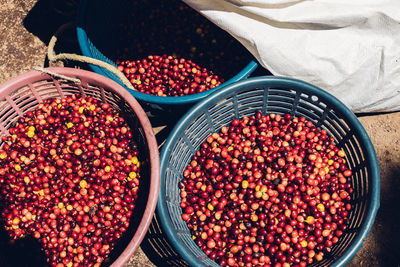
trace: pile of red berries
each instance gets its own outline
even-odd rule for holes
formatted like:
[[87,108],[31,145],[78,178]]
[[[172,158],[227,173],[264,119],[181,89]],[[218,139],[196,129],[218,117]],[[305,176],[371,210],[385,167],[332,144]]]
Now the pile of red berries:
[[10,136],[3,136],[1,140],[3,144],[0,154],[0,194],[2,210],[2,219],[11,239],[18,239],[29,235],[39,240],[51,266],[100,266],[128,227],[138,194],[140,175],[137,145],[132,142],[133,135],[126,121],[107,103],[103,103],[93,98],[74,95],[59,99],[47,99],[34,110],[27,112],[25,117],[19,119],[15,126],[9,129]]
[[331,252],[333,246],[347,228],[351,195],[353,191],[350,182],[352,173],[346,165],[345,152],[335,146],[333,138],[328,136],[326,130],[321,130],[303,117],[293,118],[288,114],[283,116],[275,114],[264,115],[259,112],[253,116],[233,120],[230,126],[222,127],[221,131],[210,136],[201,145],[184,172],[184,179],[180,181],[182,217],[191,231],[194,242],[212,259],[223,266],[304,266],[323,259]]
[[173,58],[172,56],[162,55],[164,56],[149,56],[145,59],[134,61],[129,61],[117,62],[119,70],[123,72],[130,81],[136,90],[143,93],[151,94],[161,96],[180,96],[198,93],[211,89],[223,83],[223,80],[206,69],[201,67],[189,60]]
[[227,32],[221,29],[195,10],[180,0],[144,0],[140,1],[123,1],[122,10],[115,19],[118,23],[118,27],[113,35],[117,43],[116,58],[121,61],[143,59],[150,55],[161,55],[166,54],[178,59],[183,58],[194,61],[202,67],[212,71],[220,76],[224,78],[231,77],[238,73],[253,57],[244,46],[243,46]]

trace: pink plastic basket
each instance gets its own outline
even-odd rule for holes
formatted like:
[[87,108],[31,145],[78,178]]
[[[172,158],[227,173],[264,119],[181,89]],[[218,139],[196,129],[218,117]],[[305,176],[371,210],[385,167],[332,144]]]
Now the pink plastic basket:
[[[21,75],[7,82],[0,86],[0,136],[7,135],[10,127],[17,121],[18,117],[23,116],[27,111],[32,110],[46,98],[62,97],[73,94],[78,93],[84,96],[90,96],[109,103],[114,108],[124,117],[134,132],[135,139],[143,157],[142,171],[141,190],[132,218],[131,226],[110,256],[108,264],[112,266],[123,266],[137,249],[144,237],[152,220],[156,205],[160,182],[159,155],[157,144],[151,125],[143,109],[133,96],[117,83],[108,78],[92,72],[70,68],[48,68],[49,71],[69,77],[79,79],[81,82],[73,82],[59,78],[55,78],[40,71],[31,71]],[[13,255],[0,255],[0,266],[13,266],[9,259]]]

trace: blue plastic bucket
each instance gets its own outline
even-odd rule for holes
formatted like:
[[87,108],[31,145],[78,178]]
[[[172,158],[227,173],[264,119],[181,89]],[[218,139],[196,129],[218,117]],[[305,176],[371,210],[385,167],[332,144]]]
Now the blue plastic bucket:
[[[80,47],[83,55],[104,61],[112,65],[117,66],[115,62],[105,55],[115,53],[115,47],[118,45],[113,38],[113,33],[118,25],[111,14],[117,14],[121,11],[118,2],[103,0],[82,0],[80,4],[78,17],[77,34]],[[226,80],[222,85],[201,93],[186,96],[172,97],[162,97],[143,93],[126,88],[132,95],[142,103],[146,103],[152,109],[164,111],[174,111],[180,107],[184,109],[204,98],[223,87],[232,83],[246,78],[257,68],[258,64],[251,57],[248,63],[235,75]],[[123,86],[123,84],[115,74],[99,66],[91,65],[89,66],[96,72],[114,80]]]

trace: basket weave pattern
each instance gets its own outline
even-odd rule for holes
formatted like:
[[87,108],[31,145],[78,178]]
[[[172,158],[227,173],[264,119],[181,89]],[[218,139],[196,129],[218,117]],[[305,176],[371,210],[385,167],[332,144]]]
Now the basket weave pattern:
[[379,204],[379,174],[375,152],[365,131],[352,112],[334,97],[311,85],[295,80],[274,77],[251,79],[229,86],[214,94],[191,109],[185,118],[180,121],[172,133],[169,140],[164,147],[161,158],[161,186],[159,200],[159,212],[162,224],[172,242],[185,259],[193,266],[219,266],[205,255],[193,241],[189,230],[186,224],[181,218],[180,198],[178,183],[183,177],[182,173],[201,144],[212,133],[217,132],[224,126],[229,125],[233,119],[254,115],[258,110],[265,114],[275,113],[282,114],[287,113],[297,117],[304,116],[318,127],[325,129],[329,135],[334,137],[335,143],[346,152],[346,160],[353,173],[351,183],[354,190],[351,201],[352,209],[349,213],[349,221],[348,228],[333,249],[329,256],[322,261],[311,265],[316,266],[344,265],[358,250],[371,227]]
[[146,233],[154,213],[158,194],[159,182],[159,160],[157,143],[150,123],[145,113],[137,101],[123,88],[112,80],[92,72],[69,68],[49,68],[50,71],[70,77],[79,79],[81,83],[76,83],[66,80],[52,77],[39,71],[31,71],[5,83],[0,86],[0,136],[9,134],[8,129],[14,125],[20,116],[24,115],[27,111],[34,110],[38,104],[49,98],[57,98],[79,93],[85,97],[91,97],[108,103],[122,115],[133,131],[134,140],[138,145],[143,162],[141,188],[138,201],[131,220],[132,228],[130,233],[126,232],[127,238],[122,249],[111,266],[123,266],[138,247]]

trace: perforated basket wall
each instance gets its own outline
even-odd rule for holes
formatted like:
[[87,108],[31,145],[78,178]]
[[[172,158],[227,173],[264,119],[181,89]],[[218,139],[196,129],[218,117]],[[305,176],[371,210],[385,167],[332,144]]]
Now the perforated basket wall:
[[215,262],[208,258],[193,241],[185,222],[181,218],[180,197],[179,193],[178,182],[183,178],[182,174],[195,152],[208,135],[220,130],[222,126],[229,125],[234,118],[253,115],[256,111],[260,111],[264,114],[273,113],[283,114],[288,113],[294,116],[303,116],[328,132],[333,137],[338,146],[346,151],[346,159],[353,174],[351,181],[354,192],[351,200],[353,207],[349,215],[350,220],[348,229],[333,248],[329,256],[322,261],[311,266],[344,266],[355,254],[368,234],[372,225],[379,206],[379,173],[375,151],[366,132],[354,114],[343,104],[333,96],[314,86],[297,80],[277,77],[258,77],[239,82],[229,86],[214,94],[193,107],[175,127],[163,148],[161,158],[161,178],[160,193],[158,203],[158,212],[164,230],[176,249],[191,266],[218,266]]
[[[112,252],[106,265],[121,266],[125,263],[138,247],[146,233],[154,213],[157,200],[159,184],[159,159],[157,143],[150,123],[145,113],[137,101],[122,87],[108,78],[92,72],[69,68],[49,68],[50,71],[70,77],[80,79],[79,84],[62,79],[56,79],[39,71],[31,71],[11,80],[0,86],[0,136],[8,135],[8,129],[22,116],[28,111],[32,110],[45,99],[52,98],[58,98],[78,93],[84,96],[89,96],[107,102],[123,116],[132,129],[135,141],[140,151],[140,159],[143,163],[141,169],[141,177],[140,191],[129,229]],[[0,266],[15,266],[13,259],[12,250],[8,250],[8,241],[0,237]],[[32,261],[30,266],[35,266]],[[8,251],[12,254],[4,253]]]

